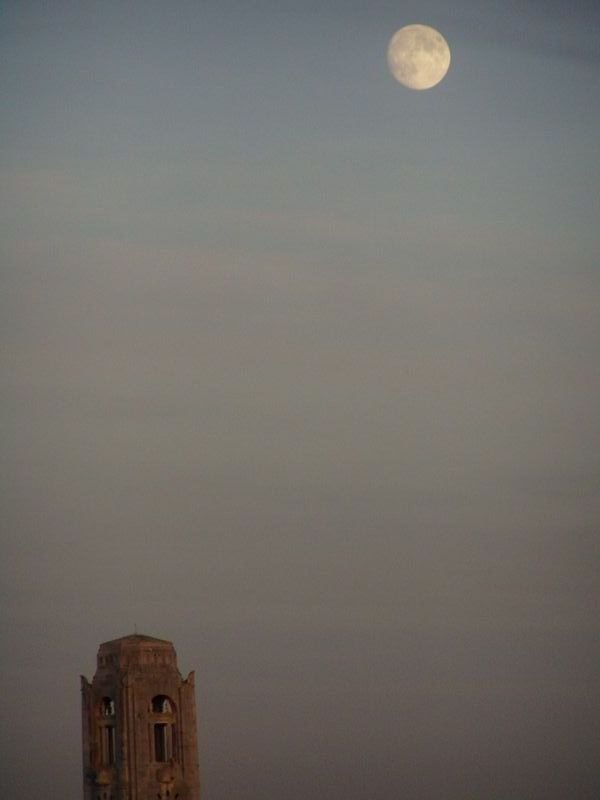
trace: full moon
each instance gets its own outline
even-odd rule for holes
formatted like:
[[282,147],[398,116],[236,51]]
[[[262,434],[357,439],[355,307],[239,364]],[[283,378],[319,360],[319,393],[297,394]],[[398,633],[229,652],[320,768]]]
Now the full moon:
[[402,84],[410,89],[421,90],[432,88],[442,80],[449,69],[451,57],[449,47],[443,36],[436,29],[420,24],[412,24],[399,29],[390,40],[387,53],[388,66],[393,76]]

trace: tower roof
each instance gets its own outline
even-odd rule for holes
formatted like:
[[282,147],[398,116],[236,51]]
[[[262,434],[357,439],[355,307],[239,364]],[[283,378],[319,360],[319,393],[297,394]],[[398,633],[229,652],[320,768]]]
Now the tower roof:
[[169,665],[176,666],[176,653],[172,642],[141,634],[135,633],[120,638],[101,643],[98,650],[97,663],[100,670],[113,670],[117,665],[120,670],[138,665]]
[[132,634],[102,643],[100,647],[106,646],[127,645],[132,645],[148,643],[153,644],[159,644],[173,646],[170,641],[157,638],[141,634],[134,633]]

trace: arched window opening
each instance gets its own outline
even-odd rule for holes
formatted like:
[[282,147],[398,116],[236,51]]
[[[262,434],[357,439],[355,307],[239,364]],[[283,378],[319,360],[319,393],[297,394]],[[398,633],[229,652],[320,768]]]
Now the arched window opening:
[[156,695],[152,700],[152,710],[154,713],[167,714],[173,714],[173,704],[167,696],[163,695]]
[[115,715],[115,704],[113,699],[109,697],[102,697],[101,710],[102,716],[109,717]]

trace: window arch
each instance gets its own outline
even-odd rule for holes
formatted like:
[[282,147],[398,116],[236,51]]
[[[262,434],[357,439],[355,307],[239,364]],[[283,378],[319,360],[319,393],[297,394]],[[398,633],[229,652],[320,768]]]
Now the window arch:
[[152,700],[152,712],[160,714],[174,714],[174,705],[170,699],[165,695],[156,695]]
[[115,704],[113,699],[107,696],[102,698],[101,705],[101,715],[105,717],[111,717],[115,715]]
[[151,701],[152,725],[152,743],[155,762],[164,763],[177,758],[176,715],[175,703],[166,695],[161,694],[153,697]]
[[115,763],[117,755],[116,742],[116,722],[115,718],[116,712],[114,699],[107,695],[101,697],[96,707],[97,711],[98,726],[97,731],[97,757],[99,765],[111,765]]

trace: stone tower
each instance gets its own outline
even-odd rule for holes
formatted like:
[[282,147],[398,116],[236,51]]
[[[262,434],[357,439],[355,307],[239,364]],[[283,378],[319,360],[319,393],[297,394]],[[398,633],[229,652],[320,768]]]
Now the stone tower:
[[98,651],[96,672],[91,684],[85,677],[81,677],[84,800],[199,800],[198,755],[193,671],[184,681],[178,669],[173,643],[147,636],[135,634],[101,644]]

